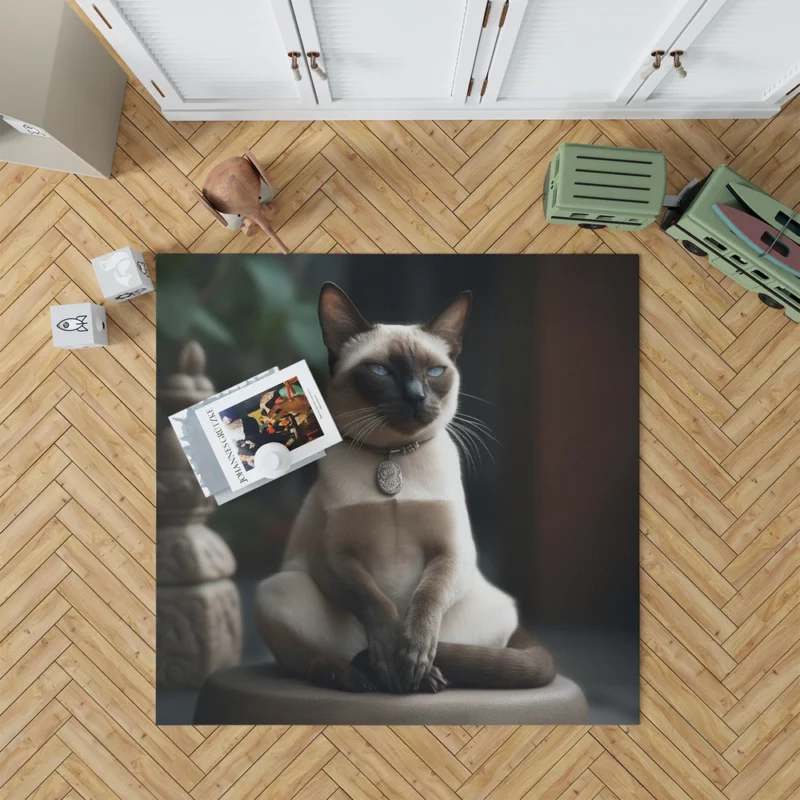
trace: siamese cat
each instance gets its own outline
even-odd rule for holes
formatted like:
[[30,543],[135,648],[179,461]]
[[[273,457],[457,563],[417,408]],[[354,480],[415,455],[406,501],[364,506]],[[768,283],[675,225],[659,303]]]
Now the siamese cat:
[[[460,381],[456,362],[471,304],[471,293],[462,293],[439,315],[425,325],[369,324],[339,286],[326,282],[319,297],[319,318],[332,372],[328,404],[346,439],[319,462],[319,474],[299,513],[289,539],[281,571],[262,581],[257,590],[256,613],[259,631],[284,670],[316,684],[349,691],[434,692],[444,687],[525,688],[548,684],[556,674],[550,654],[519,627],[515,600],[485,579],[479,568],[462,485],[459,452],[447,428],[457,411]],[[376,468],[389,459],[402,471],[402,487],[397,494],[386,494],[376,479]]]

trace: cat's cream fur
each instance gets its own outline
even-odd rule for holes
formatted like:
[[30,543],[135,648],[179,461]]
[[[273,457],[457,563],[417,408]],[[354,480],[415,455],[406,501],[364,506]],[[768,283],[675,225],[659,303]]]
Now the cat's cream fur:
[[[341,342],[329,329],[326,341],[336,349],[329,403],[333,414],[344,420],[366,405],[348,377],[357,364],[386,361],[393,352],[414,352],[416,357],[449,367],[453,381],[432,423],[416,428],[412,437],[388,424],[366,440],[373,445],[390,446],[416,440],[424,443],[413,453],[394,457],[402,469],[404,482],[400,495],[387,497],[376,487],[375,470],[383,456],[346,441],[330,450],[319,463],[319,475],[299,513],[287,547],[281,571],[261,582],[257,594],[258,627],[279,662],[292,673],[339,688],[358,690],[377,686],[396,691],[411,691],[422,685],[435,691],[447,681],[469,685],[505,685],[476,675],[455,681],[436,653],[477,658],[506,647],[519,624],[514,599],[490,583],[480,572],[466,505],[458,450],[445,427],[456,412],[459,387],[453,331],[441,325],[457,323],[443,313],[440,328],[376,324],[365,330],[362,318]],[[549,681],[553,666],[537,649],[537,670],[530,686]],[[503,664],[491,659],[474,667],[478,673]],[[321,304],[323,332],[332,324]],[[461,677],[461,662],[450,664],[450,672]],[[442,642],[474,647],[449,649]],[[351,663],[358,654],[365,656],[357,668]],[[467,315],[463,314],[457,334],[458,341]]]

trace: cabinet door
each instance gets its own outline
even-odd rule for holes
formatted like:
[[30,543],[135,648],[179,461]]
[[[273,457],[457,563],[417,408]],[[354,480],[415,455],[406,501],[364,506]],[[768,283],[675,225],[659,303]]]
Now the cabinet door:
[[684,51],[680,58],[687,75],[682,79],[670,60],[644,84],[634,98],[634,103],[646,101],[648,105],[686,103],[781,103],[797,89],[800,82],[800,46],[797,41],[800,24],[800,2],[796,0],[708,0],[701,11],[670,45],[669,51]]
[[509,0],[508,10],[486,78],[486,85],[481,104],[510,108],[554,109],[563,112],[591,110],[593,106],[624,105],[641,85],[640,74],[652,60],[649,55],[664,41],[672,41],[688,22],[704,0],[603,0]]
[[317,63],[327,75],[327,80],[315,73],[312,78],[320,106],[372,109],[439,108],[464,104],[487,0],[291,0],[306,57],[319,52]]
[[298,63],[302,80],[296,81],[288,52],[300,52],[301,46],[288,0],[224,0],[76,0],[113,47],[164,109],[187,111],[196,108],[234,112],[238,109],[313,107],[316,100],[304,59]]

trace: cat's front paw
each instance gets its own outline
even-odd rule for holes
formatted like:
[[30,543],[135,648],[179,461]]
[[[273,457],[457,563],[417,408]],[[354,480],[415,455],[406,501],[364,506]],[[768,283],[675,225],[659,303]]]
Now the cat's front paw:
[[438,642],[438,634],[427,625],[407,630],[401,638],[395,660],[403,692],[415,692],[419,690],[422,683],[431,673],[434,668],[433,663]]
[[373,692],[378,690],[370,677],[365,671],[359,669],[356,665],[335,657],[327,658],[323,657],[314,659],[310,664],[306,676],[307,680],[315,685],[343,691],[358,692]]
[[388,691],[396,693],[403,692],[402,683],[396,665],[394,657],[396,650],[399,634],[395,626],[390,623],[367,631],[369,664],[370,668],[383,688]]
[[433,666],[426,676],[424,676],[420,684],[419,691],[423,693],[436,693],[446,688],[450,684],[447,680],[436,666]]

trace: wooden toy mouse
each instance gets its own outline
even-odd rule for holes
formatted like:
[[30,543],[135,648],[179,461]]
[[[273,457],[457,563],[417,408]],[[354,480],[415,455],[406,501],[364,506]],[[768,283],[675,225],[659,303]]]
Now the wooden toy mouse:
[[[235,229],[241,226],[247,236],[253,236],[257,228],[261,228],[266,234],[272,238],[283,254],[287,254],[289,250],[270,225],[269,220],[274,214],[274,210],[267,204],[274,196],[274,189],[262,167],[258,163],[251,151],[247,148],[243,156],[229,158],[216,165],[210,172],[205,181],[200,199],[216,219],[225,227]],[[267,187],[266,198],[262,193],[262,180]]]

